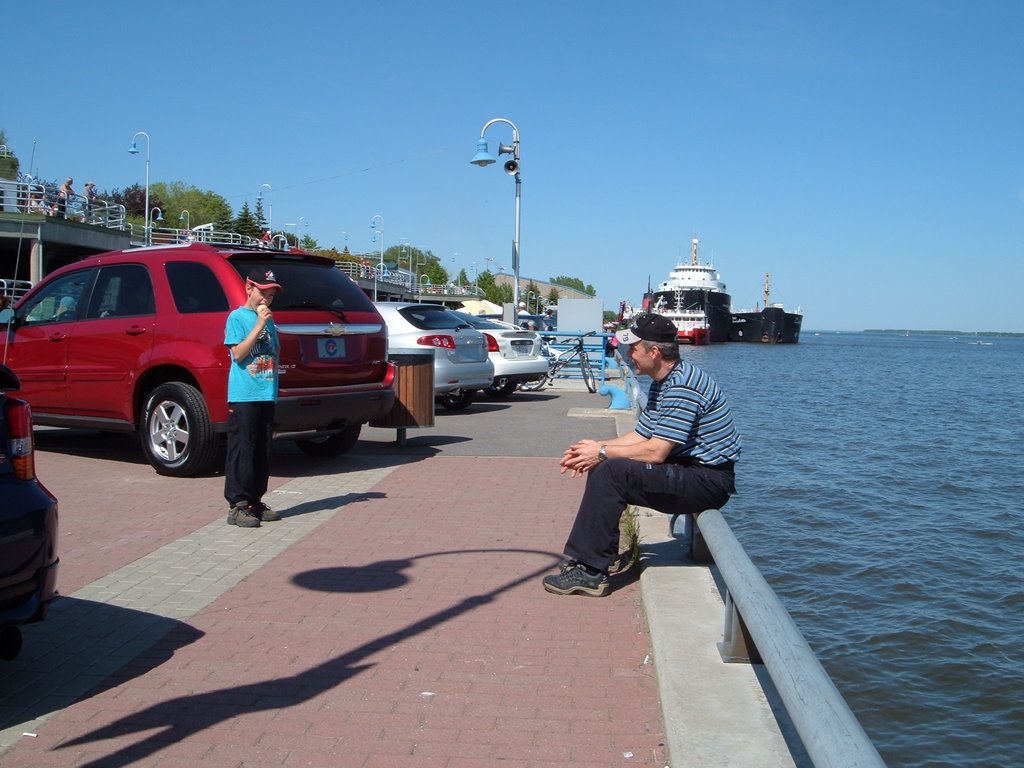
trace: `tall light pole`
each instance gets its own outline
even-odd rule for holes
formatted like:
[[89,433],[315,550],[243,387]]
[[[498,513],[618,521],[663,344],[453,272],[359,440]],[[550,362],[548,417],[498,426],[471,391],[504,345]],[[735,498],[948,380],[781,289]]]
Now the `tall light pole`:
[[137,147],[136,141],[139,136],[145,136],[147,145],[145,179],[145,221],[144,240],[147,245],[151,243],[150,226],[149,193],[150,187],[150,137],[146,132],[140,131],[133,136],[131,144],[128,150],[129,154],[137,154],[139,151]]
[[485,135],[488,128],[495,123],[505,123],[512,128],[513,143],[510,147],[499,142],[498,154],[511,154],[512,158],[504,163],[504,171],[515,178],[515,223],[512,260],[514,281],[513,290],[513,303],[516,308],[519,304],[520,248],[521,177],[519,170],[519,134],[516,125],[506,118],[494,118],[484,124],[477,142],[477,154],[472,158],[471,163],[482,167],[495,163],[496,159],[489,153],[488,144]]
[[[374,240],[379,234],[380,240],[380,255],[379,268],[375,271],[374,282],[374,301],[378,300],[378,285],[384,262],[384,245],[383,216],[380,214],[375,214],[371,219],[370,227],[374,232]],[[380,220],[380,224],[379,229],[376,223],[377,218]]]
[[186,222],[186,229],[190,230],[190,212],[186,209],[179,214],[179,222],[184,219]]
[[270,191],[269,201],[268,227],[271,233],[273,233],[273,219],[272,215],[273,211],[273,194],[271,185],[267,183],[263,183],[260,188],[259,197],[262,198],[262,188],[265,187]]

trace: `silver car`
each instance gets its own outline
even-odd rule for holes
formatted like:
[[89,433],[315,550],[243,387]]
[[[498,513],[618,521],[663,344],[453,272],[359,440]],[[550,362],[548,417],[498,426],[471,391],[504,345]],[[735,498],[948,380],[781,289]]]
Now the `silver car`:
[[461,410],[469,406],[478,391],[490,386],[494,379],[494,367],[488,356],[488,346],[483,335],[463,319],[442,305],[399,302],[376,302],[375,305],[387,325],[389,352],[396,352],[406,349],[433,349],[435,358],[434,371],[434,389],[437,402],[447,409]]
[[457,310],[452,312],[484,334],[494,369],[494,379],[490,387],[484,389],[485,394],[494,398],[508,398],[520,384],[540,380],[548,373],[549,361],[542,353],[543,340],[537,331],[521,329],[517,326],[498,320],[475,316]]

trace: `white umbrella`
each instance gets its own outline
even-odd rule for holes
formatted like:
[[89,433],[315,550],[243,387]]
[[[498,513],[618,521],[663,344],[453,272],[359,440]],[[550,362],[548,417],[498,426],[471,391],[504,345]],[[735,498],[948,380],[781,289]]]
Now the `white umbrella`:
[[501,306],[486,300],[467,300],[462,302],[462,309],[468,313],[473,315],[490,314],[501,314],[503,310]]

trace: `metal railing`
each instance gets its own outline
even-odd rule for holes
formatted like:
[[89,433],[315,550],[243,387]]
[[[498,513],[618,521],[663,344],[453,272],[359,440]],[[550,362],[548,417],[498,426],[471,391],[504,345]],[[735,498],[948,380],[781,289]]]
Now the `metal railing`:
[[[700,563],[714,563],[725,586],[723,640],[717,646],[723,662],[759,663],[764,665],[814,768],[884,768],[885,763],[785,608],[736,538],[719,510],[711,509],[696,515],[683,515],[684,529],[681,538],[689,545],[691,560]],[[627,391],[637,413],[646,404],[646,395],[631,367],[623,365],[627,381]],[[675,536],[678,515],[671,518],[669,531]]]
[[31,281],[26,280],[6,279],[0,278],[0,296],[6,300],[12,302],[18,299],[26,293],[32,286]]
[[58,188],[52,184],[44,183],[19,172],[17,179],[0,179],[0,212],[30,214],[57,217],[72,221],[122,230],[126,228],[124,206],[104,200],[95,200],[90,203],[85,196],[72,194],[65,201],[60,198]]
[[[587,356],[599,384],[604,384],[607,377],[607,360],[605,349],[608,338],[615,334],[597,333],[589,336],[583,331],[568,332],[562,331],[539,331],[543,337],[553,339],[546,343],[550,349],[562,352],[575,348],[577,338],[583,336],[584,340],[584,352]],[[579,364],[572,361],[558,372],[556,378],[564,378],[572,380],[583,380],[582,371]]]

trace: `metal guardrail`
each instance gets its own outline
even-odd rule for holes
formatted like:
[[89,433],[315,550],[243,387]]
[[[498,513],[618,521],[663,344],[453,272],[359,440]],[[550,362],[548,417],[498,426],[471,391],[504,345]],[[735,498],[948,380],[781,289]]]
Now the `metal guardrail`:
[[[814,768],[884,768],[885,763],[785,608],[736,538],[719,510],[711,509],[696,515],[683,515],[684,529],[681,538],[689,543],[691,559],[699,563],[714,563],[725,586],[725,610],[723,639],[717,646],[724,662],[760,663],[765,666]],[[626,391],[638,412],[645,404],[646,396],[631,367],[622,365],[627,381]],[[670,518],[670,531],[675,536],[677,515]]]
[[87,224],[122,230],[126,228],[124,206],[102,200],[95,200],[90,204],[84,196],[75,194],[68,197],[62,210],[58,190],[54,185],[41,182],[19,172],[18,179],[0,179],[0,212],[43,215],[56,217]]
[[[548,346],[552,349],[560,351],[566,351],[573,348],[577,337],[584,336],[584,346],[584,350],[595,373],[595,377],[600,385],[606,383],[607,361],[605,353],[606,339],[615,334],[600,333],[589,336],[583,335],[589,332],[579,331],[538,331],[544,337],[553,337],[555,341],[549,341]],[[561,370],[556,378],[566,378],[574,380],[582,380],[582,368],[577,364],[570,363]],[[574,343],[558,342],[559,337],[567,340],[571,339]]]

